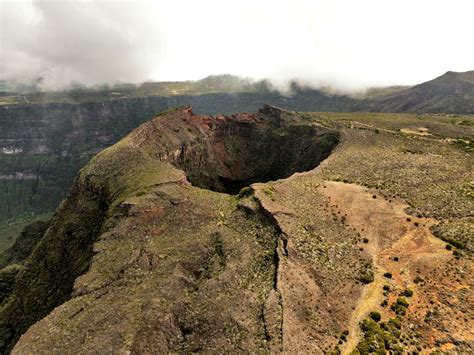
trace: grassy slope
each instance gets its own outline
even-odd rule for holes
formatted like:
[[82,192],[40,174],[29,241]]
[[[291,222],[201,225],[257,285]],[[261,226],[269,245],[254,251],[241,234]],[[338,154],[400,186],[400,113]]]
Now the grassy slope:
[[[363,270],[358,262],[362,259],[347,245],[370,251],[375,239],[380,243],[379,267],[373,263],[376,280],[375,304],[363,303],[367,308],[361,315],[368,318],[370,311],[382,312],[384,325],[366,319],[360,331],[362,335],[354,353],[363,354],[379,349],[380,353],[385,353],[388,346],[400,352],[448,349],[462,353],[469,349],[470,329],[468,314],[469,290],[473,281],[468,272],[472,266],[474,226],[472,207],[474,200],[474,170],[472,156],[472,142],[474,131],[467,122],[472,122],[472,118],[429,115],[354,113],[306,113],[306,118],[342,130],[342,142],[329,158],[315,171],[270,184],[263,185],[259,196],[281,225],[286,235],[289,252],[298,255],[280,274],[292,275],[292,268],[297,263],[305,264],[305,269],[315,267],[313,274],[318,287],[313,287],[310,279],[293,278],[285,296],[286,324],[299,327],[295,332],[288,326],[288,345],[301,351],[315,337],[327,352],[338,351],[346,342],[348,325],[344,307],[356,307],[351,302],[359,287],[353,283]],[[330,190],[322,187],[327,180],[343,182],[350,186],[365,186],[361,190],[368,195],[368,201],[358,207],[366,211],[372,201],[390,206],[398,201],[409,206],[391,224],[373,217],[385,212],[376,208],[366,217],[371,225],[358,227],[359,237],[351,224],[350,206],[357,196],[348,195],[344,206],[322,197],[319,192]],[[401,293],[408,287],[415,289],[415,299],[409,299],[408,311],[404,305],[394,306],[398,315],[391,308]],[[422,229],[434,224],[433,233],[447,243],[431,239],[430,231],[418,231],[419,236],[415,238],[410,230],[415,226],[414,219],[423,221]],[[408,127],[429,127],[430,135],[405,134],[399,130]],[[320,325],[333,336],[328,338],[312,333]],[[392,281],[384,276],[383,266],[397,274],[397,281]],[[397,227],[406,240],[386,240],[391,233],[397,236]],[[377,234],[363,243],[362,238],[373,228],[378,228]],[[292,300],[306,299],[303,306],[290,304]],[[298,314],[305,314],[306,320],[317,319],[316,324],[304,321]],[[391,291],[383,291],[382,285],[391,284]],[[401,261],[394,261],[393,256],[403,255]],[[367,296],[370,286],[365,286],[363,295]],[[422,244],[420,252],[410,253]],[[383,299],[388,303],[385,307],[379,304]],[[364,213],[351,210],[357,217]],[[438,344],[432,341],[433,337],[441,340]],[[326,304],[331,304],[330,310],[324,308]],[[304,293],[307,288],[311,290],[310,294]],[[298,269],[297,275],[305,275]]]
[[11,220],[7,222],[0,224],[0,253],[12,246],[16,238],[26,225],[36,220],[42,220],[47,221],[52,215],[52,213],[44,213],[46,214],[37,215],[29,217],[25,217]]
[[474,71],[466,72],[448,72],[441,76],[408,89],[388,95],[375,98],[373,101],[368,103],[372,107],[371,111],[398,112],[414,112],[465,113],[473,114],[474,110],[474,82],[472,78],[474,77]]

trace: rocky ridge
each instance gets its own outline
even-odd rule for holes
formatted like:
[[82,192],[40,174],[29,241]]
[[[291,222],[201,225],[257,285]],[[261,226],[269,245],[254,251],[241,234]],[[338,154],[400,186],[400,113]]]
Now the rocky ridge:
[[[353,353],[451,350],[461,352],[472,351],[472,313],[468,308],[472,278],[471,239],[458,239],[460,227],[469,236],[469,180],[472,176],[469,148],[456,137],[467,132],[450,123],[426,122],[432,135],[405,134],[403,130],[419,123],[416,117],[384,116],[375,121],[362,115],[331,117],[320,114],[298,114],[267,105],[256,114],[197,116],[189,107],[168,111],[139,127],[120,142],[98,154],[79,174],[67,198],[61,205],[29,258],[15,261],[0,272],[12,287],[2,291],[1,320],[2,350],[15,353],[116,352],[146,353],[171,352],[274,352]],[[436,281],[443,274],[443,284]]]

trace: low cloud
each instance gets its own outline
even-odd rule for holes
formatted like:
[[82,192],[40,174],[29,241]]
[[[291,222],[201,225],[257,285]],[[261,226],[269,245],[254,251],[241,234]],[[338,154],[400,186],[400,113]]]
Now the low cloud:
[[269,78],[276,86],[284,88],[291,79],[313,87],[330,86],[340,90],[351,90],[390,84],[412,84],[430,79],[448,70],[473,70],[474,47],[470,45],[472,33],[471,17],[474,7],[471,0],[461,0],[449,3],[433,0],[383,2],[374,0],[348,1],[338,0],[316,1],[302,0],[282,1],[250,0],[230,1],[194,0],[154,1],[37,1],[21,2],[0,0],[0,79],[29,81],[41,79],[40,86],[48,90],[65,88],[75,82],[87,85],[123,82],[141,82],[147,80],[194,80],[213,74],[228,73],[258,79]]

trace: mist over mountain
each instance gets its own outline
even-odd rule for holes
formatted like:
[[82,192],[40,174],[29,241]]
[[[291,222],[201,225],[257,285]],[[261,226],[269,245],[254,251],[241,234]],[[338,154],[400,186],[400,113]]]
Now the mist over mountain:
[[[283,91],[288,90],[293,80],[309,88],[329,87],[347,91],[360,90],[375,86],[412,85],[426,81],[448,70],[462,71],[471,70],[474,62],[474,52],[464,37],[471,33],[471,1],[461,0],[449,7],[438,1],[400,1],[388,4],[380,4],[373,0],[352,1],[283,1],[249,0],[221,3],[209,0],[197,2],[181,0],[171,2],[139,1],[54,1],[0,1],[1,32],[0,79],[28,83],[33,82],[44,90],[63,90],[75,84],[90,86],[128,82],[197,80],[211,74],[227,73],[256,80],[268,79],[276,87]],[[413,35],[413,28],[419,29],[418,35]]]

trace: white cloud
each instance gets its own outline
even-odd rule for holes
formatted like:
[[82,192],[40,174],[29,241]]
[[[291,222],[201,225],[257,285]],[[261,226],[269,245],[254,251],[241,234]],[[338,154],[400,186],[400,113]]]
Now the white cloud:
[[228,73],[256,78],[270,78],[279,84],[294,78],[312,85],[332,85],[339,88],[352,89],[376,85],[399,84],[411,84],[430,79],[448,70],[462,71],[474,69],[474,48],[471,44],[474,31],[471,17],[474,12],[474,2],[467,0],[438,1],[434,0],[405,0],[391,1],[369,0],[328,0],[324,1],[294,0],[283,1],[249,0],[175,0],[171,1],[40,1],[22,2],[2,1],[0,13],[1,27],[0,78],[31,78],[42,76],[46,88],[62,87],[74,81],[90,84],[121,81],[168,80],[198,79],[211,74]]

